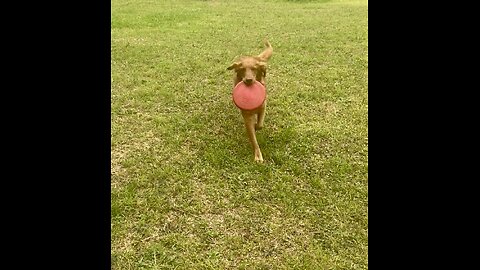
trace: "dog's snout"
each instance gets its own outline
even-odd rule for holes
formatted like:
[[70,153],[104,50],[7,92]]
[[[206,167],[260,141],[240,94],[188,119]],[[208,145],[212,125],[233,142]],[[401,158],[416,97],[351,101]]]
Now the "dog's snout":
[[248,85],[249,85],[253,83],[253,79],[249,78],[247,78],[243,81]]

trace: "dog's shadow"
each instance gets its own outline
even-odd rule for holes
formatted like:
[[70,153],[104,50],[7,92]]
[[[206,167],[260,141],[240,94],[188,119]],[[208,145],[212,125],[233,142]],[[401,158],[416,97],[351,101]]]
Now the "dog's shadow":
[[227,167],[237,163],[242,159],[253,159],[253,153],[248,139],[240,112],[233,103],[230,92],[210,103],[208,109],[204,112],[206,121],[207,131],[205,143],[201,150],[202,154],[202,158],[206,160],[209,164],[215,167]]

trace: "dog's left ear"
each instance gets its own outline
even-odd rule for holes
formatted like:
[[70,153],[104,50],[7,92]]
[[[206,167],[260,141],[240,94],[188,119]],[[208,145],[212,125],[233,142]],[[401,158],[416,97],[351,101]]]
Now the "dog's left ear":
[[266,76],[266,72],[267,66],[266,62],[262,62],[260,61],[256,63],[257,68],[262,71],[263,76]]
[[236,62],[234,63],[228,67],[227,66],[227,70],[237,69],[241,64],[241,62]]

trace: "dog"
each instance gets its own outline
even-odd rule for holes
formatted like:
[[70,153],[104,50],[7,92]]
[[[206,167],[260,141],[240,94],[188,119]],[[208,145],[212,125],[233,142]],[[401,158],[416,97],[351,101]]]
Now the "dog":
[[[273,49],[270,43],[266,39],[265,43],[266,49],[257,56],[243,56],[241,57],[227,68],[227,70],[234,70],[234,86],[242,81],[247,85],[251,85],[257,81],[261,83],[266,88],[265,81],[267,66],[267,62],[272,55]],[[263,161],[263,157],[256,138],[256,130],[259,130],[263,128],[266,108],[266,99],[259,108],[249,111],[245,110],[241,110],[248,137],[254,151],[254,161],[262,163]]]

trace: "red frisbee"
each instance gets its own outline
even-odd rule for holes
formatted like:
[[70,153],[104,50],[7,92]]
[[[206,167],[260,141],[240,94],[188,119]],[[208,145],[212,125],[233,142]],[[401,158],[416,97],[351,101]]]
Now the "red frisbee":
[[243,110],[252,110],[256,109],[262,105],[265,100],[266,96],[266,90],[264,86],[260,82],[256,81],[252,85],[248,86],[242,81],[234,87],[233,92],[233,101],[237,107]]

